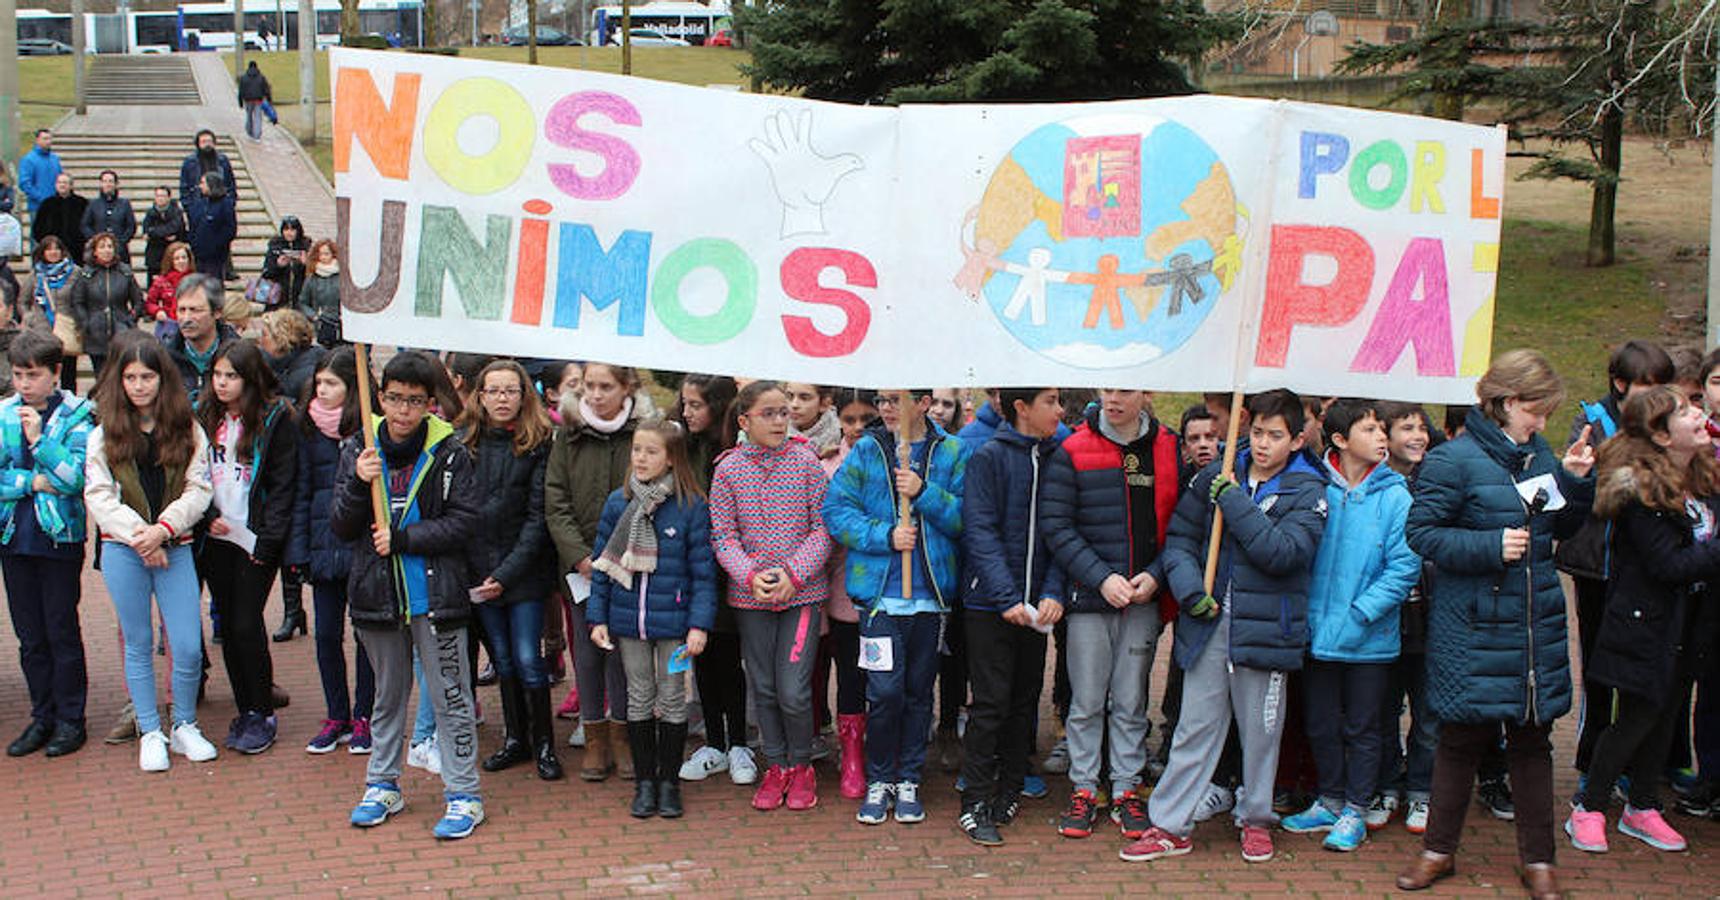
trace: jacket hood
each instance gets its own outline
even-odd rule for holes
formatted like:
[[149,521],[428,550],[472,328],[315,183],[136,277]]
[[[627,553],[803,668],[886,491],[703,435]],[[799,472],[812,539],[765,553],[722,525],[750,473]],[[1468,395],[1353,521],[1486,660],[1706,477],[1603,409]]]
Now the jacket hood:
[[[1328,476],[1310,457],[1306,451],[1298,451],[1292,454],[1284,469],[1275,478],[1277,482],[1276,493],[1282,493],[1296,486],[1300,481],[1311,478],[1324,482],[1328,480]],[[1251,463],[1251,448],[1245,446],[1237,451],[1235,465],[1235,469],[1239,476],[1247,472]],[[1216,462],[1208,466],[1217,466]]]
[[1055,437],[1035,438],[1025,435],[1007,422],[1002,422],[996,427],[992,440],[1000,440],[1017,446],[1032,448],[1048,444],[1053,445],[1057,442]]
[[1543,451],[1551,452],[1548,444],[1540,434],[1534,435],[1527,443],[1518,444],[1503,432],[1502,428],[1477,407],[1470,410],[1465,420],[1465,431],[1489,457],[1515,475],[1525,470],[1536,455]]
[[[561,418],[561,426],[571,434],[576,434],[585,428],[585,423],[579,409],[580,395],[574,391],[564,392],[559,399],[557,410]],[[631,394],[633,406],[628,418],[629,424],[635,424],[644,419],[658,415],[658,409],[654,401],[643,387]]]
[[1639,493],[1635,467],[1626,465],[1606,471],[1597,480],[1593,510],[1596,516],[1603,519],[1611,519],[1632,503],[1639,501]]
[[999,412],[989,400],[976,411],[975,420],[991,428],[996,429],[1007,424]]
[[1341,490],[1348,491],[1352,489],[1360,490],[1364,495],[1370,495],[1396,484],[1408,485],[1402,475],[1394,470],[1383,460],[1373,466],[1363,479],[1361,484],[1352,486],[1346,481],[1338,461],[1338,451],[1332,450],[1323,462],[1330,483]]
[[[432,413],[426,415],[424,422],[426,430],[424,451],[433,451],[439,444],[455,435],[455,429],[453,425],[439,416]],[[381,435],[386,427],[386,420],[384,416],[378,414],[373,416],[373,425]]]
[[[1099,435],[1115,443],[1122,443],[1112,436],[1112,430],[1104,417],[1102,404],[1095,402],[1089,404],[1083,415],[1084,423],[1092,433]],[[1132,444],[1142,442],[1155,435],[1158,424],[1149,412],[1143,411],[1141,418],[1141,428]]]

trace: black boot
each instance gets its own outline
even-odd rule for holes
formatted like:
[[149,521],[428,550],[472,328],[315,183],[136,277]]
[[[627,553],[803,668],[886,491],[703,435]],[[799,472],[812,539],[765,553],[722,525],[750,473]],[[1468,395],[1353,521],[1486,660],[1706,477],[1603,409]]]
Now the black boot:
[[86,741],[86,732],[83,720],[73,721],[63,720],[56,723],[53,733],[45,748],[45,755],[49,757],[57,757],[71,754],[81,748]]
[[658,814],[658,801],[656,779],[657,728],[655,720],[644,720],[627,722],[627,733],[634,764],[636,786],[630,812],[634,818],[648,818]]
[[483,761],[482,767],[485,771],[494,772],[501,771],[531,758],[531,751],[524,737],[528,732],[523,685],[517,678],[504,678],[500,683],[505,728],[503,745],[492,755]]
[[682,762],[688,727],[686,723],[671,723],[664,721],[658,723],[657,763],[659,776],[658,789],[658,814],[665,818],[680,818],[683,814],[683,810],[678,772]]
[[307,633],[306,616],[303,605],[303,582],[301,569],[295,567],[282,569],[281,576],[282,597],[284,612],[281,626],[272,634],[271,640],[276,643],[291,641],[295,631],[302,636]]
[[545,780],[561,780],[564,776],[563,768],[555,752],[555,738],[553,728],[553,711],[548,686],[526,689],[527,706],[529,710],[532,739],[534,745],[538,778]]
[[33,719],[23,732],[7,747],[7,755],[14,757],[19,757],[29,755],[43,748],[52,737],[53,725],[49,721],[41,719]]

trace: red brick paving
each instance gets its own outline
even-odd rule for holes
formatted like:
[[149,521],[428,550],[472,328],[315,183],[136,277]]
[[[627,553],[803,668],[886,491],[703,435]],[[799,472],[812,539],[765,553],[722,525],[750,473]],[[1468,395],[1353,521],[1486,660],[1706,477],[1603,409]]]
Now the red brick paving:
[[[437,843],[428,830],[440,811],[440,782],[417,769],[403,777],[408,810],[383,827],[360,832],[345,821],[361,790],[363,759],[342,752],[316,757],[301,751],[323,712],[310,639],[273,646],[277,678],[295,701],[281,713],[281,742],[265,756],[246,757],[223,750],[218,761],[196,766],[175,755],[170,773],[148,775],[136,769],[136,744],[108,747],[98,740],[125,699],[111,609],[98,574],[87,573],[82,611],[90,670],[91,745],[67,759],[0,759],[0,892],[7,896],[277,896],[290,893],[355,896],[673,893],[748,897],[880,893],[938,896],[1072,896],[1125,894],[1352,897],[1392,894],[1392,877],[1417,845],[1396,823],[1352,856],[1322,852],[1315,839],[1277,833],[1278,859],[1261,866],[1241,862],[1233,829],[1217,820],[1198,829],[1195,854],[1148,865],[1128,865],[1114,858],[1122,839],[1105,832],[1083,842],[1060,839],[1050,827],[1068,783],[1054,778],[1052,799],[1028,802],[1001,849],[970,846],[953,824],[957,799],[942,775],[927,793],[929,819],[919,826],[862,827],[852,820],[853,804],[836,796],[833,770],[821,766],[822,807],[808,814],[756,813],[725,776],[686,787],[687,819],[638,822],[625,815],[631,787],[624,783],[538,782],[527,766],[482,779],[489,820],[465,842]],[[1560,846],[1565,887],[1582,896],[1712,896],[1720,883],[1720,825],[1674,817],[1695,848],[1686,854],[1662,854],[1615,834],[1613,853],[1597,858]],[[1460,874],[1432,895],[1517,895],[1514,831],[1476,808],[1459,858]],[[20,673],[8,654],[0,670],[0,740],[21,731],[28,704]],[[217,738],[234,711],[217,652],[201,722]],[[1568,716],[1554,734],[1558,759],[1568,761],[1575,722]],[[499,741],[500,722],[481,728],[486,752]],[[1574,775],[1562,768],[1558,776],[1561,797],[1574,788]],[[500,718],[494,689],[482,690],[484,706]],[[564,749],[564,760],[576,771],[579,751]]]

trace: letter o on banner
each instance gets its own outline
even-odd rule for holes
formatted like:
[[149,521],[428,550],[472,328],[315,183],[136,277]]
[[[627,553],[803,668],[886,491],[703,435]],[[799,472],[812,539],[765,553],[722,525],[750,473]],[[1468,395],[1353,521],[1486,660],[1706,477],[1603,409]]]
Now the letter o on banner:
[[[674,335],[690,344],[707,345],[720,343],[739,335],[751,321],[757,304],[758,273],[754,264],[741,247],[729,240],[709,238],[691,240],[675,249],[664,259],[655,272],[651,289],[652,307],[657,319]],[[690,313],[681,302],[680,285],[694,270],[707,267],[715,269],[726,281],[729,289],[724,303],[716,312],[703,316]]]
[[[423,152],[427,163],[448,185],[469,195],[493,194],[515,183],[523,173],[531,158],[536,132],[536,119],[530,105],[518,91],[504,82],[491,78],[469,78],[456,82],[441,93],[428,113],[423,130]],[[490,117],[496,123],[497,133],[494,145],[482,155],[470,155],[459,146],[458,132],[467,121],[476,116]]]
[[[1351,165],[1350,186],[1354,200],[1368,208],[1378,210],[1388,209],[1397,203],[1408,186],[1409,176],[1408,159],[1400,146],[1391,140],[1382,140],[1371,145],[1357,155]],[[1373,187],[1371,176],[1374,169],[1383,165],[1389,170],[1390,179],[1384,187],[1377,189]]]

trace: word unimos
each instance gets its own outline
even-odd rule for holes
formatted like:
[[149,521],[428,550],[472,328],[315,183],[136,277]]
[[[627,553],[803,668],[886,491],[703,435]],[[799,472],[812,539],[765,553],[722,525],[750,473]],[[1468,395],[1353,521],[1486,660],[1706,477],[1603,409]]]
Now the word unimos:
[[[582,298],[598,311],[617,306],[617,335],[643,336],[647,301],[657,320],[678,339],[693,345],[719,344],[741,334],[753,320],[758,300],[758,268],[738,243],[720,238],[697,238],[672,249],[650,273],[652,233],[624,229],[606,249],[590,225],[543,219],[554,208],[547,200],[531,199],[521,206],[525,216],[486,215],[481,239],[453,206],[422,205],[413,313],[420,317],[441,317],[445,281],[452,278],[467,319],[537,326],[543,322],[546,287],[553,283],[552,325],[559,328],[579,329]],[[436,97],[423,124],[425,161],[446,184],[469,195],[491,195],[519,181],[529,163],[538,125],[530,103],[514,88],[495,78],[471,77],[453,83]],[[354,140],[363,147],[381,178],[409,181],[422,77],[408,72],[395,75],[391,101],[385,101],[368,71],[344,66],[336,73],[335,171],[349,171]],[[820,330],[808,316],[782,314],[780,323],[791,346],[803,356],[825,358],[853,354],[863,342],[871,323],[870,306],[855,293],[820,283],[826,270],[837,269],[848,287],[877,288],[876,270],[863,254],[838,248],[802,246],[787,253],[778,267],[781,289],[790,299],[841,309],[846,321],[834,334]],[[642,127],[639,109],[618,94],[593,90],[570,93],[553,104],[543,121],[544,138],[560,148],[591,153],[604,160],[602,170],[591,176],[566,163],[549,163],[546,175],[555,188],[576,201],[604,201],[623,196],[637,179],[642,159],[624,139],[580,127],[582,116],[600,116],[619,126]],[[341,267],[343,306],[356,313],[376,313],[390,306],[398,288],[408,204],[391,200],[382,202],[378,276],[367,286],[352,283],[348,264]],[[716,311],[695,314],[680,299],[681,282],[699,269],[711,269],[726,281],[727,297]],[[454,137],[468,119],[493,118],[500,132],[494,147],[479,158],[463,153]],[[338,245],[351,248],[350,199],[337,197]],[[547,262],[553,224],[558,264],[552,277]],[[510,299],[507,289],[510,257],[517,271]]]
[[[1356,319],[1367,305],[1376,273],[1375,253],[1367,238],[1344,226],[1272,225],[1266,291],[1255,361],[1258,366],[1284,368],[1294,327],[1339,327]],[[1415,237],[1406,246],[1349,371],[1368,373],[1388,373],[1406,348],[1413,348],[1418,376],[1478,375],[1487,366],[1493,302],[1490,296],[1469,322],[1461,367],[1456,359],[1445,243],[1439,237]],[[1412,153],[1393,140],[1378,140],[1351,156],[1351,142],[1342,135],[1307,130],[1301,134],[1297,199],[1313,201],[1321,194],[1322,178],[1334,178],[1348,168],[1346,182],[1351,199],[1366,209],[1387,213],[1405,205],[1410,214],[1447,212],[1439,187],[1447,172],[1446,146],[1434,141],[1416,141]],[[1498,220],[1501,200],[1484,192],[1485,153],[1477,147],[1470,152],[1468,217],[1473,220]],[[1498,243],[1489,240],[1472,246],[1471,271],[1481,273],[1497,272]],[[1312,284],[1305,280],[1305,261],[1310,257],[1323,257],[1335,262],[1335,274],[1325,283]]]

